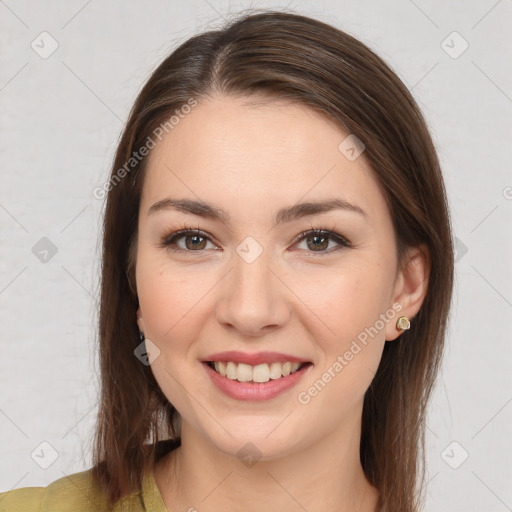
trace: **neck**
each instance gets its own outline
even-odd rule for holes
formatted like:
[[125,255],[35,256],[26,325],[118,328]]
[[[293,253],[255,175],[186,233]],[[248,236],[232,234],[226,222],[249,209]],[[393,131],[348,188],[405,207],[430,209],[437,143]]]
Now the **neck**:
[[350,435],[340,436],[340,432],[335,432],[333,436],[321,438],[308,447],[271,460],[245,460],[219,450],[210,442],[195,431],[190,425],[182,421],[181,446],[164,457],[155,465],[154,476],[168,511],[185,510],[211,512],[234,510],[277,512],[325,512],[335,510],[339,512],[375,512],[379,493],[366,479],[360,461],[359,451],[360,433],[360,415],[358,428],[343,429]]

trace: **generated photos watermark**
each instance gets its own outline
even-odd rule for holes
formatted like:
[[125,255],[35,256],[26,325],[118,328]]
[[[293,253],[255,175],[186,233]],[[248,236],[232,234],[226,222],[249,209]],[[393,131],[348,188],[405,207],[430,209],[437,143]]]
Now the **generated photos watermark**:
[[336,359],[318,379],[306,390],[300,391],[297,396],[299,403],[303,405],[309,404],[313,398],[317,396],[327,385],[330,382],[358,355],[367,344],[369,340],[378,335],[385,327],[403,308],[402,304],[398,303],[394,303],[385,313],[380,314],[379,319],[375,321],[373,325],[366,328],[357,335],[357,339],[352,340],[350,348],[343,353],[337,356]]
[[150,136],[147,137],[145,143],[140,147],[138,151],[133,151],[131,156],[110,178],[110,179],[101,186],[97,187],[93,190],[93,196],[98,200],[104,199],[107,193],[114,187],[125,177],[148,155],[150,151],[156,147],[157,142],[155,138],[161,141],[164,135],[167,134],[179,124],[180,120],[184,119],[192,110],[192,108],[198,105],[197,99],[189,98],[187,102],[174,112],[166,121],[155,128]]

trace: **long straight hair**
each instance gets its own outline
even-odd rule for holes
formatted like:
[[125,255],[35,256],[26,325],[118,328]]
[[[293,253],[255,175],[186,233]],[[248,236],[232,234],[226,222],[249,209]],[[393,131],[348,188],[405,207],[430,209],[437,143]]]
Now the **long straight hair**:
[[421,506],[425,475],[425,414],[442,357],[453,283],[453,253],[451,229],[444,184],[436,151],[421,111],[405,85],[380,57],[354,37],[325,23],[295,13],[271,11],[244,12],[221,29],[208,31],[186,40],[158,66],[140,92],[131,111],[116,152],[108,187],[104,219],[99,335],[101,398],[93,451],[93,476],[112,504],[139,487],[145,474],[164,453],[180,445],[179,414],[161,391],[149,367],[133,355],[140,342],[136,318],[138,303],[135,276],[138,213],[147,158],[140,158],[139,149],[148,147],[162,125],[170,130],[169,119],[194,102],[200,103],[220,94],[230,97],[259,96],[290,100],[320,112],[365,143],[365,155],[381,185],[390,210],[400,263],[406,248],[425,244],[429,249],[430,271],[427,294],[411,328],[394,341],[386,341],[379,368],[364,397],[360,457],[367,480],[379,490],[379,512],[416,512]]

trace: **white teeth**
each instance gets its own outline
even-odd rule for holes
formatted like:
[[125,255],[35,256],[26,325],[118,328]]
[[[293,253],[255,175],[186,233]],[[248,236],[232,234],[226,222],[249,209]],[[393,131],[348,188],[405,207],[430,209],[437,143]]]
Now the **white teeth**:
[[294,373],[301,365],[301,363],[291,363],[291,373]]
[[268,382],[270,379],[270,373],[269,368],[267,364],[261,364],[252,368],[252,380],[255,382],[261,383]]
[[270,379],[276,379],[281,378],[282,374],[281,373],[281,364],[279,363],[271,363],[270,368]]
[[219,363],[215,363],[215,367],[220,374],[225,377],[226,375],[226,363],[222,362],[217,362]]
[[231,379],[233,380],[237,379],[237,366],[235,363],[231,362],[227,362],[226,375],[226,377]]
[[252,367],[249,365],[240,363],[239,365],[238,363],[237,373],[237,377],[238,381],[243,382],[248,382],[252,380]]
[[297,371],[302,364],[295,362],[293,363],[289,362],[283,363],[275,362],[269,364],[265,363],[254,366],[241,363],[237,364],[233,362],[214,362],[215,370],[223,376],[233,380],[237,380],[241,382],[250,382],[265,383],[272,379],[276,379],[287,376]]

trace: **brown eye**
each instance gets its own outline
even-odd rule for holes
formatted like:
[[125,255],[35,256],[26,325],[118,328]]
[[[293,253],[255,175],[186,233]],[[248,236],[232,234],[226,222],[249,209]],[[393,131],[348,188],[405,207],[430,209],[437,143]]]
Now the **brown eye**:
[[318,253],[319,255],[328,254],[341,249],[352,247],[352,244],[344,237],[333,231],[318,229],[314,229],[300,234],[297,238],[297,244],[304,242],[306,247],[306,251],[312,253]]
[[[351,243],[344,237],[333,231],[318,229],[314,229],[300,234],[296,239],[296,244],[299,245],[304,241],[306,248],[306,252],[315,253],[319,255],[328,254],[341,249],[352,247]],[[208,249],[208,243],[212,244],[213,249],[217,249],[207,234],[199,230],[191,229],[184,229],[165,236],[161,239],[160,247],[165,247],[178,252],[200,252]],[[330,247],[331,243],[335,245]]]
[[199,252],[208,248],[207,243],[213,244],[208,236],[204,233],[197,230],[186,229],[175,232],[163,237],[161,241],[160,247],[165,247],[175,251],[188,252]]
[[[306,237],[307,243],[308,248],[314,251],[319,250],[324,250],[328,247],[329,243],[329,238],[324,236],[316,235],[312,236]],[[313,241],[310,244],[309,241]]]
[[206,245],[206,238],[203,237],[199,235],[189,235],[182,237],[186,240],[185,244],[186,248],[191,250],[200,249],[204,249]]

